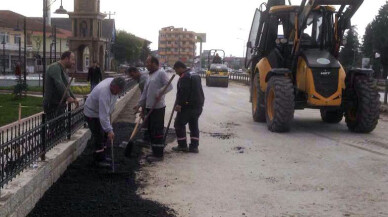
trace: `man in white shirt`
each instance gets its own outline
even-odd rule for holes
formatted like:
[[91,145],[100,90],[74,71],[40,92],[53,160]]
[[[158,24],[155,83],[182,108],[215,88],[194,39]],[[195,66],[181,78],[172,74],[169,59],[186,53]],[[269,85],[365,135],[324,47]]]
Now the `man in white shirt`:
[[[127,71],[127,74],[138,83],[139,87],[139,88],[141,91],[141,93],[143,93],[145,84],[146,84],[148,77],[148,73],[142,73],[135,67],[129,67]],[[137,139],[136,141],[137,143],[146,144],[150,142],[150,135],[147,129],[147,126],[142,126],[144,127],[140,130],[143,132],[143,138],[141,139]]]
[[[153,155],[149,157],[149,160],[159,160],[163,159],[164,145],[163,137],[164,135],[164,126],[165,106],[166,108],[164,96],[166,96],[161,92],[168,83],[169,79],[166,72],[159,68],[159,60],[155,57],[149,56],[146,61],[146,66],[149,72],[149,76],[144,87],[141,97],[134,109],[137,111],[141,106],[143,113],[145,110],[145,115],[150,112],[156,102],[155,108],[149,117],[147,124],[149,135],[150,133],[151,144]],[[172,84],[167,87],[166,93],[173,89]]]
[[84,114],[87,121],[92,134],[93,141],[95,146],[94,159],[97,163],[105,160],[105,142],[114,140],[114,135],[113,128],[111,124],[110,116],[113,111],[120,92],[122,92],[125,86],[125,79],[121,77],[117,77],[115,78],[107,78],[97,85],[89,95],[85,103],[84,110]]

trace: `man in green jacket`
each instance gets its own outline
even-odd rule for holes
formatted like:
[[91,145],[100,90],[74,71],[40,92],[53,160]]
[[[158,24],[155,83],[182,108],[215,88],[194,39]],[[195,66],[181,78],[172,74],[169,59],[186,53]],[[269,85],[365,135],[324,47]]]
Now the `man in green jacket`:
[[[75,62],[75,58],[73,53],[69,51],[65,51],[61,56],[61,60],[49,66],[45,76],[45,87],[43,104],[45,113],[55,116],[61,114],[66,108],[66,103],[74,103],[78,107],[78,101],[74,95],[69,88],[67,89],[69,82],[69,78],[66,73],[66,69],[74,68]],[[63,99],[61,103],[62,97]]]

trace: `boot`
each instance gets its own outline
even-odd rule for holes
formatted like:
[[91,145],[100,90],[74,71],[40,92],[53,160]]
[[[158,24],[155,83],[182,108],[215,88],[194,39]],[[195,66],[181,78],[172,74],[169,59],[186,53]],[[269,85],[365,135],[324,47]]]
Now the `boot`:
[[198,145],[194,145],[190,144],[188,151],[188,152],[193,153],[199,153]]
[[153,156],[157,157],[162,158],[164,154],[164,146],[165,148],[164,144],[151,144]]
[[179,140],[178,142],[178,146],[172,148],[173,151],[180,152],[187,152],[188,150],[187,141],[185,140]]
[[173,151],[178,152],[188,152],[189,148],[188,150],[187,144],[186,146],[182,146],[178,145],[178,146],[172,148]]

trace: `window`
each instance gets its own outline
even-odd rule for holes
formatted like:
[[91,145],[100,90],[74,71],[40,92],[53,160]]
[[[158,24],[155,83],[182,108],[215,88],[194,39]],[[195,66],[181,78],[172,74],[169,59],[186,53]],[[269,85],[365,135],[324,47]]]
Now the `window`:
[[15,44],[19,44],[19,40],[21,43],[21,35],[18,34],[14,36],[14,42]]
[[4,40],[5,43],[9,43],[9,35],[8,34],[4,32],[0,32],[0,42],[1,44]]

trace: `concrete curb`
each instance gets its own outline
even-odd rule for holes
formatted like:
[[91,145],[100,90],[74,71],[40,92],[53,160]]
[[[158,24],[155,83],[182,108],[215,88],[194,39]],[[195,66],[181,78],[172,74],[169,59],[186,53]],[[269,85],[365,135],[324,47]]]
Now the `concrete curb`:
[[115,122],[119,116],[119,115],[128,103],[132,98],[135,93],[138,89],[138,85],[135,85],[128,93],[117,101],[115,108],[115,110],[112,115],[112,122]]
[[33,209],[35,205],[44,194],[59,178],[63,174],[67,168],[82,152],[85,148],[91,132],[87,129],[81,129],[74,134],[71,140],[61,143],[54,147],[53,149],[46,153],[46,161],[37,161],[37,168],[29,168],[23,172],[6,186],[4,188],[1,192],[0,201],[0,217],[22,217],[27,216],[29,212]]

